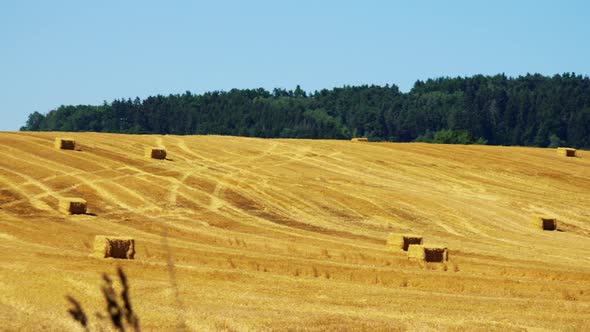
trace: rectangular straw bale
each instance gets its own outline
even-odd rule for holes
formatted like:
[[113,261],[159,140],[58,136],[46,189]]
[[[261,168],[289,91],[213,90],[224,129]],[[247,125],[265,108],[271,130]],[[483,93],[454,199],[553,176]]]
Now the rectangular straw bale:
[[557,153],[564,156],[569,157],[575,157],[576,155],[576,149],[571,148],[559,147],[557,149]]
[[367,142],[369,141],[368,138],[364,137],[365,138],[352,138],[351,141],[354,142]]
[[448,250],[445,246],[435,245],[410,245],[408,251],[408,258],[428,262],[444,262],[448,261]]
[[76,146],[75,140],[74,140],[70,138],[55,138],[54,145],[55,149],[71,150],[75,150]]
[[530,225],[535,228],[543,230],[551,231],[555,231],[557,228],[557,222],[555,218],[549,217],[547,216],[533,215],[530,220]]
[[109,236],[97,235],[95,237],[94,244],[93,257],[104,258],[129,259],[134,259],[135,251],[135,242],[133,238],[129,237],[113,236]]
[[413,244],[422,244],[423,239],[421,236],[408,234],[400,234],[390,233],[387,239],[387,247],[394,250],[400,250],[407,251],[409,246]]
[[448,261],[448,250],[446,247],[442,246],[429,245],[425,247],[425,258],[426,262],[444,262]]
[[59,200],[59,211],[63,213],[70,214],[86,214],[87,210],[87,201],[81,198],[67,197]]
[[166,159],[167,154],[165,149],[164,148],[152,147],[146,147],[145,150],[145,156],[146,158],[159,159]]

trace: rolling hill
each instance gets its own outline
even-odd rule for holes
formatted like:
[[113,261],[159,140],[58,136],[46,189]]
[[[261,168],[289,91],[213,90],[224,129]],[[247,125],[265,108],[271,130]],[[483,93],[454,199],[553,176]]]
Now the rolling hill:
[[[378,330],[459,330],[538,331],[590,330],[590,152],[579,151],[576,159],[557,155],[553,149],[408,143],[355,143],[333,140],[258,139],[223,136],[123,135],[116,134],[24,132],[0,134],[0,292],[1,331],[81,330],[67,314],[66,294],[77,298],[87,311],[94,328],[98,324],[93,312],[103,311],[104,303],[100,289],[101,273],[113,274],[120,265],[128,275],[132,302],[144,331],[172,330],[181,325],[195,331],[303,330],[307,331]],[[405,253],[387,250],[385,243],[388,233],[414,233],[424,235],[425,242],[449,247],[448,264],[422,263],[408,260]],[[135,238],[137,254],[134,260],[97,259],[90,256],[95,235],[121,235]],[[88,201],[88,215],[69,215],[58,212],[58,200],[64,197],[81,197]],[[532,228],[527,224],[532,213],[557,217],[560,231],[547,232]],[[53,141],[58,135],[75,138],[80,151],[54,150]],[[142,152],[146,146],[166,146],[168,160],[145,159]]]

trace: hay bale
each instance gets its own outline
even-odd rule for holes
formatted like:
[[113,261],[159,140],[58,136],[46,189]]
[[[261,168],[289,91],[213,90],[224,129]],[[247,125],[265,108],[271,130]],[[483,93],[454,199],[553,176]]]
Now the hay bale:
[[410,259],[428,262],[444,262],[448,261],[448,250],[445,246],[433,245],[421,245],[411,244],[408,249],[408,258]]
[[549,217],[547,216],[533,215],[530,220],[530,225],[535,228],[543,230],[552,231],[558,230],[557,229],[557,222],[555,218]]
[[557,148],[557,152],[560,156],[561,155],[568,157],[575,157],[576,155],[576,149],[571,148],[559,147]]
[[165,149],[164,148],[150,147],[146,147],[145,150],[145,154],[144,154],[146,158],[157,159],[166,159],[167,154]]
[[426,262],[444,262],[448,261],[448,250],[449,249],[444,246],[438,246],[430,245],[425,247],[425,258]]
[[96,235],[94,241],[94,248],[92,256],[100,258],[132,259],[134,259],[135,251],[135,243],[134,239],[130,237],[110,236]]
[[423,239],[421,236],[408,234],[400,234],[390,233],[387,239],[387,247],[394,250],[399,250],[408,251],[408,247],[413,244],[422,244]]
[[87,208],[87,201],[81,198],[67,197],[68,198],[63,198],[59,200],[59,211],[63,213],[70,214],[86,214]]
[[367,142],[369,141],[368,138],[364,137],[366,138],[352,138],[351,141],[354,142]]
[[76,146],[75,140],[74,140],[70,138],[55,138],[54,145],[55,149],[71,150],[75,150]]

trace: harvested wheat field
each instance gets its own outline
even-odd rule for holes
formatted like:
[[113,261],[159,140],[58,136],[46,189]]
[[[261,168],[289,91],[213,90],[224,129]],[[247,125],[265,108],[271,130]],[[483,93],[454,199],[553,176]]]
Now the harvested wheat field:
[[[129,277],[131,300],[143,331],[189,330],[196,331],[261,331],[270,330],[315,331],[477,330],[484,331],[589,331],[590,325],[590,152],[578,151],[576,158],[564,158],[551,149],[507,147],[380,143],[352,144],[348,141],[322,140],[278,140],[212,136],[136,136],[88,133],[0,133],[0,145],[5,152],[0,160],[0,329],[6,331],[83,331],[68,315],[67,294],[80,301],[94,331],[101,326],[94,313],[104,311],[105,304],[100,289],[102,272],[113,275],[120,265]],[[409,260],[405,251],[389,249],[386,244],[389,233],[421,234],[425,245],[438,244],[448,248],[448,262],[437,263]],[[134,259],[97,258],[92,255],[95,235],[134,239]],[[87,202],[86,214],[65,214],[59,211],[59,201],[72,196]],[[549,232],[529,226],[531,215],[550,216],[558,221],[558,230]],[[76,143],[76,150],[58,150],[53,147],[55,137],[71,137]],[[145,147],[166,147],[166,160],[144,158]]]

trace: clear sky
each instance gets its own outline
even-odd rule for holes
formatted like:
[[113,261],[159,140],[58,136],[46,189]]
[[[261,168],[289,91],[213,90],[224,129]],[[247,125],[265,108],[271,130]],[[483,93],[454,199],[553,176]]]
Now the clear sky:
[[0,130],[17,130],[34,110],[45,113],[63,104],[97,104],[117,98],[176,93],[263,87],[270,90],[275,87],[294,89],[297,84],[308,91],[345,85],[374,84],[395,84],[407,92],[416,80],[445,76],[504,73],[510,76],[536,72],[548,75],[569,72],[590,75],[590,1],[475,0],[389,1],[304,1],[153,1],[147,0],[53,1],[0,0]]

